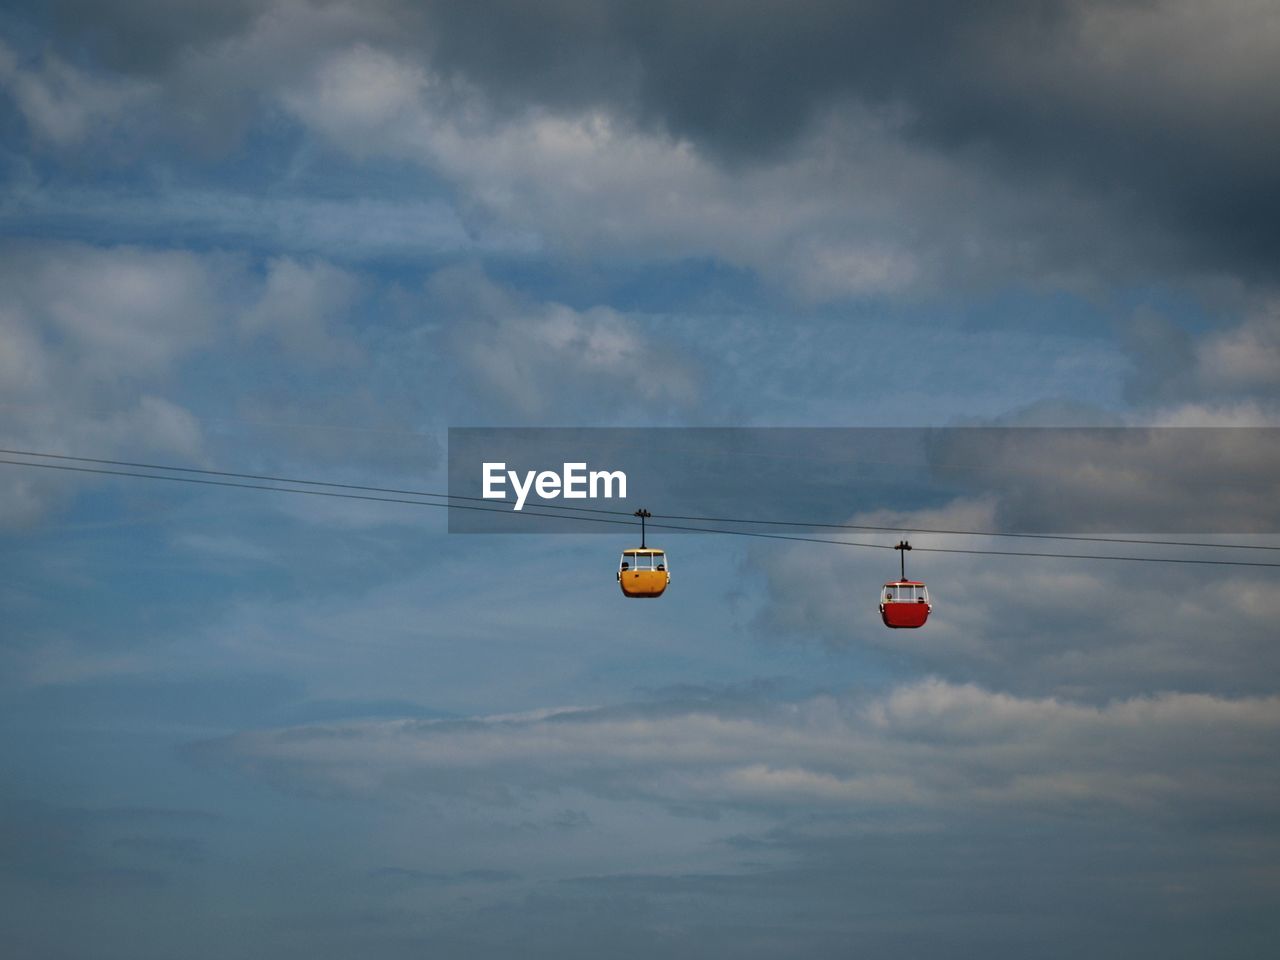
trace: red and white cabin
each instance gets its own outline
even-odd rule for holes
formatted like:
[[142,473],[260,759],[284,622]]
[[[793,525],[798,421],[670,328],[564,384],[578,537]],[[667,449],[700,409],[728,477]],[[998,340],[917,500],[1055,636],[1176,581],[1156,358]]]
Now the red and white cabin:
[[932,609],[927,587],[924,582],[902,579],[900,580],[887,582],[881,591],[879,608],[885,626],[891,628],[917,628],[924,625]]

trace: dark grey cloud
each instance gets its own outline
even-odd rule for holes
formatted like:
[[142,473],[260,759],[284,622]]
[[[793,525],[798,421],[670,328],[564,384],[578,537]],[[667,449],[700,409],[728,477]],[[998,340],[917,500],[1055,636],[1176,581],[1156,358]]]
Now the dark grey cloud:
[[6,798],[0,809],[0,838],[4,840],[0,866],[0,880],[17,877],[28,883],[65,888],[78,886],[98,891],[120,885],[150,887],[167,883],[173,871],[200,867],[209,857],[210,848],[205,834],[224,825],[218,815],[199,810],[181,810],[156,807],[109,808],[60,807],[24,799],[19,792]]
[[901,116],[905,135],[948,152],[973,151],[1010,174],[1080,182],[1117,201],[1130,196],[1156,220],[1191,233],[1226,263],[1270,270],[1278,247],[1272,225],[1280,208],[1280,133],[1275,64],[1280,58],[1280,30],[1274,9],[1204,8],[1181,2],[1140,3],[1000,2],[973,7],[917,2],[686,4],[623,1],[611,4],[438,3],[428,7],[433,57],[445,67],[519,102],[533,97],[578,106],[587,99],[618,105],[732,160],[752,160],[785,149],[820,111],[852,99]]
[[[591,797],[593,823],[579,831],[611,846],[603,867],[592,846],[511,875],[506,867],[441,868],[404,858],[368,872],[369,887],[417,900],[462,886],[469,896],[429,915],[388,916],[378,932],[484,957],[518,945],[526,955],[581,956],[614,939],[677,956],[779,956],[801,947],[809,955],[901,956],[904,949],[975,957],[1018,955],[1051,934],[1058,948],[1037,955],[1193,956],[1215,941],[1226,955],[1243,955],[1275,926],[1264,906],[1273,889],[1256,877],[1275,852],[1275,775],[1255,762],[1275,734],[1275,697],[1235,699],[1193,695],[1134,697],[1096,707],[1061,699],[1016,697],[971,686],[928,681],[903,685],[876,696],[819,696],[787,701],[749,696],[745,689],[678,691],[668,700],[443,722],[356,723],[246,732],[205,745],[206,756],[291,790],[329,787],[340,795],[402,796],[414,822],[431,802],[433,821],[462,826],[468,816],[503,820],[513,805],[581,790]],[[675,799],[723,811],[727,820],[690,820],[702,843],[652,857],[626,847],[623,825],[638,831],[645,850],[662,840],[657,809]],[[487,781],[504,800],[496,807],[473,788]],[[498,826],[507,847],[524,841]],[[471,784],[458,804],[457,780]]]
[[[1035,222],[1022,224],[1045,248],[1095,246],[1107,231],[1082,242],[1078,223],[1062,229],[1086,205],[1112,212],[1127,239],[1103,255],[1130,263],[1168,254],[1189,265],[1271,280],[1280,242],[1271,226],[1280,214],[1279,29],[1274,8],[1266,4],[1209,6],[1178,0],[1151,2],[999,2],[975,7],[882,1],[789,3],[555,2],[428,3],[217,5],[183,4],[179,14],[150,2],[87,4],[66,0],[50,22],[67,50],[93,49],[115,69],[171,80],[166,95],[215,124],[239,116],[275,87],[287,86],[329,52],[366,44],[408,62],[425,63],[447,83],[479,91],[491,106],[513,118],[535,109],[569,113],[598,110],[644,129],[687,140],[731,170],[777,161],[795,147],[813,148],[804,137],[818,120],[848,111],[872,116],[921,154],[984,170],[1021,196]],[[989,217],[991,200],[960,183],[948,216]],[[897,175],[890,164],[876,174],[886,187]],[[889,192],[909,206],[910,190]],[[936,208],[945,201],[929,195],[923,202]]]
[[152,73],[171,65],[173,58],[186,49],[206,47],[232,36],[246,28],[262,10],[262,5],[249,0],[231,0],[214,4],[201,3],[197,0],[104,0],[56,0],[52,3],[19,3],[18,9],[25,7],[56,30],[70,35],[94,49],[110,66],[132,73]]
[[997,529],[1008,531],[1064,532],[1115,534],[1119,532],[1258,534],[1280,531],[1280,511],[1276,506],[1280,483],[1280,430],[1275,428],[1209,427],[1184,426],[1155,429],[1125,427],[1075,430],[1022,428],[941,430],[929,433],[930,465],[936,477],[952,479],[975,496],[995,497]]

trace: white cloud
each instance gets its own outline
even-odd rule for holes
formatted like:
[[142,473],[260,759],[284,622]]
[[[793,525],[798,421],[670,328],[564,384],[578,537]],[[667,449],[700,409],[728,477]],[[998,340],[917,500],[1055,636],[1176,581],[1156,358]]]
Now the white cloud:
[[[1039,558],[963,556],[914,551],[908,556],[907,573],[927,581],[935,608],[926,627],[918,630],[889,630],[881,625],[876,606],[878,585],[897,576],[897,557],[883,551],[832,548],[835,556],[802,545],[757,547],[748,554],[750,567],[763,573],[766,592],[755,626],[772,639],[817,640],[838,648],[853,646],[877,652],[884,662],[1028,693],[1098,698],[1149,687],[1241,691],[1266,690],[1280,663],[1273,639],[1280,603],[1270,586],[1275,571]],[[854,515],[849,523],[939,529],[992,529],[996,501],[959,501],[942,510],[901,513],[876,512]],[[994,541],[990,538],[907,534],[914,546],[1027,552],[1163,554],[1134,546],[1032,541]],[[1272,561],[1273,555],[1217,550],[1210,559]],[[1275,544],[1275,538],[1246,538],[1246,542]],[[1206,556],[1200,551],[1176,551],[1173,556]],[[847,540],[875,540],[849,532]]]
[[384,153],[412,152],[427,132],[422,96],[433,86],[425,71],[418,65],[401,61],[387,53],[361,43],[333,55],[316,73],[311,83],[299,89],[285,91],[281,96],[284,106],[312,129],[339,144],[357,156]]
[[1210,334],[1197,342],[1195,350],[1195,375],[1199,386],[1208,391],[1233,393],[1262,390],[1274,395],[1280,384],[1280,300],[1272,299],[1262,305],[1236,327]]
[[[396,3],[275,1],[244,11],[153,31],[168,56],[145,64],[160,80],[140,93],[117,75],[88,76],[50,58],[40,70],[24,69],[10,51],[0,65],[33,121],[50,138],[73,142],[98,122],[122,122],[129,112],[149,112],[158,138],[206,140],[227,150],[255,120],[281,109],[317,137],[357,158],[389,157],[416,162],[453,185],[468,216],[567,252],[660,258],[711,257],[758,273],[808,301],[927,292],[1008,279],[1091,290],[1114,273],[1144,273],[1151,262],[1182,265],[1186,251],[1167,231],[1144,230],[1118,191],[1107,196],[1087,158],[1106,158],[1116,129],[1135,124],[1147,137],[1198,128],[1197,146],[1222,139],[1225,169],[1269,101],[1276,21],[1260,1],[1230,18],[1187,0],[1135,6],[1089,4],[1050,23],[978,18],[974,31],[942,45],[948,57],[971,57],[974,92],[961,98],[970,128],[948,143],[929,146],[930,129],[953,103],[928,84],[904,83],[903,101],[889,104],[857,74],[813,78],[813,95],[795,101],[807,120],[792,143],[761,135],[777,151],[729,166],[693,141],[660,131],[693,127],[714,142],[716,123],[682,123],[665,82],[650,89],[658,116],[644,116],[644,69],[661,70],[669,50],[625,40],[640,61],[624,58],[602,77],[600,95],[557,96],[534,75],[523,90],[501,90],[513,73],[470,52],[427,54],[458,22]],[[1053,159],[1032,163],[1022,181],[999,164],[1002,147],[984,148],[991,85],[1006,99],[1029,152],[1040,150],[1038,123],[1017,123],[1056,108],[1082,130],[1084,168],[1055,178]],[[1015,37],[1028,31],[1044,44],[1009,43],[982,32],[1004,23]],[[733,102],[710,89],[688,94],[709,107]],[[558,11],[567,30],[585,29],[594,18]],[[566,55],[569,76],[581,69],[594,47]],[[130,18],[107,15],[102,25],[128,34]],[[152,97],[151,111],[126,111],[134,96]],[[990,117],[994,140],[1017,135]],[[725,43],[743,43],[745,36],[729,23]],[[1266,146],[1247,153],[1265,167]]]
[[[497,396],[501,407],[530,419],[615,420],[629,418],[649,423],[694,406],[699,396],[695,365],[661,338],[653,335],[644,318],[633,318],[606,307],[577,310],[563,304],[529,302],[470,268],[453,268],[434,275],[430,292],[454,314],[456,335],[453,348],[477,379],[473,389],[480,405]],[[599,398],[587,410],[583,410],[583,397]]]
[[821,301],[850,296],[900,292],[919,276],[919,268],[913,257],[905,252],[870,243],[859,246],[837,242],[832,244],[802,244],[796,254],[794,265],[796,275],[792,283],[798,291],[809,299]]
[[222,310],[224,262],[186,252],[149,250],[126,246],[103,248],[68,243],[24,248],[10,245],[0,269],[5,291],[0,297],[7,313],[21,318],[28,330],[41,329],[45,346],[77,365],[81,381],[86,374],[99,384],[169,372],[177,358],[210,339]]
[[36,136],[60,148],[75,147],[87,139],[106,130],[155,97],[157,87],[154,83],[134,79],[94,76],[77,69],[53,54],[45,54],[37,65],[23,65],[12,49],[0,40],[0,86],[9,93]]
[[[539,243],[572,254],[669,259],[710,257],[752,271],[807,301],[923,293],[1011,278],[1091,290],[1110,265],[1132,264],[1133,238],[1111,227],[1124,213],[1116,203],[1062,183],[1014,184],[979,157],[933,149],[903,135],[912,119],[904,108],[872,110],[854,101],[830,102],[789,149],[766,159],[727,167],[686,140],[634,124],[624,109],[600,107],[503,109],[456,71],[445,73],[405,37],[420,25],[394,6],[285,2],[271,3],[234,33],[176,51],[160,93],[47,63],[40,78],[18,66],[12,52],[0,64],[11,84],[47,92],[27,96],[33,121],[62,143],[78,140],[105,123],[124,122],[136,97],[155,98],[153,126],[165,137],[232,144],[258,108],[282,110],[318,138],[359,159],[389,157],[418,164],[456,189],[472,236],[491,235],[504,245]],[[385,232],[366,221],[387,215],[362,200],[340,215],[364,224],[347,233],[346,254],[370,245],[463,243],[451,212],[397,212]],[[317,217],[319,231],[256,223],[255,230],[283,232],[303,250],[345,246]],[[1141,31],[1122,24],[1123,48],[1143,47]],[[1021,75],[1039,79],[1045,71],[1014,53]],[[1170,251],[1153,240],[1143,246],[1164,257]],[[1096,10],[1081,20],[1088,26],[1099,20]],[[1059,54],[1074,66],[1077,51]],[[411,220],[426,215],[419,234]]]
[[278,556],[270,549],[251,540],[228,534],[185,533],[173,539],[174,545],[179,548],[208,559],[212,562],[233,562],[270,563],[278,561]]
[[360,290],[360,281],[352,273],[320,261],[303,262],[287,257],[279,257],[268,261],[265,286],[260,299],[240,315],[240,330],[249,337],[266,336],[274,338],[295,358],[321,364],[355,359],[355,346],[337,330],[356,301]]
[[[182,462],[205,458],[203,428],[183,403],[183,373],[192,362],[234,363],[238,331],[241,349],[255,349],[249,342],[266,338],[281,344],[284,371],[352,362],[364,356],[347,321],[366,290],[359,276],[319,259],[274,258],[265,263],[265,277],[256,277],[245,258],[224,254],[118,246],[9,243],[0,262],[0,407],[5,413],[0,446],[48,452],[129,459],[165,454]],[[268,396],[237,396],[226,414],[257,414],[260,421],[293,421],[293,425],[268,423],[276,449],[347,459],[353,449],[388,460],[377,426],[410,431],[405,411],[388,421],[386,405],[374,391],[351,388],[338,398],[316,395],[299,409]],[[84,476],[7,468],[0,476],[8,493],[0,507],[2,522],[31,523],[78,485],[95,481]],[[415,471],[436,455],[419,430],[398,460],[413,463]]]
[[1187,402],[1159,408],[1150,415],[1151,426],[1166,427],[1197,427],[1244,428],[1273,427],[1280,423],[1280,409],[1275,404],[1254,400],[1221,400],[1213,401]]
[[[7,413],[0,437],[6,447],[105,456],[127,451],[168,453],[184,459],[201,456],[202,436],[198,423],[186,409],[162,395],[179,362],[212,339],[226,314],[224,278],[229,266],[219,258],[127,247],[99,248],[68,244],[25,247],[10,245],[0,265],[0,350],[6,375],[0,378],[0,402]],[[31,523],[85,478],[6,466],[0,522]]]
[[[901,119],[845,105],[828,113],[801,143],[780,159],[726,170],[685,141],[636,128],[620,117],[600,110],[561,114],[535,108],[516,115],[498,115],[475,90],[439,78],[428,66],[362,43],[328,55],[307,78],[280,91],[281,105],[314,133],[355,157],[386,156],[418,162],[459,187],[471,208],[569,253],[660,258],[711,257],[756,271],[805,299],[815,301],[899,293],[943,281],[969,283],[1001,271],[1025,269],[1038,255],[1024,240],[1010,241],[1000,223],[1005,217],[1026,217],[1025,197],[1015,213],[1009,198],[988,173],[947,162],[899,139]],[[1033,198],[1031,206],[1055,207],[1066,199],[1082,227],[1099,212],[1061,188]],[[1056,282],[1076,283],[1069,258],[1054,252]],[[985,218],[977,223],[966,213],[980,202]]]
[[439,198],[325,197],[184,189],[180,187],[133,193],[84,187],[51,189],[26,183],[9,196],[6,211],[13,221],[33,231],[102,228],[170,238],[176,243],[195,243],[289,251],[298,260],[319,256],[343,262],[362,261],[384,257],[412,258],[458,252],[526,255],[537,250],[536,237],[493,224],[466,223],[452,205]]
[[207,746],[214,756],[292,787],[490,797],[509,791],[586,790],[604,796],[640,797],[665,804],[700,803],[758,808],[975,812],[1074,816],[1123,811],[1155,819],[1268,812],[1280,798],[1280,782],[1256,757],[1280,732],[1280,697],[1231,698],[1168,693],[1092,706],[1055,698],[1026,698],[933,679],[900,686],[870,700],[825,695],[794,703],[675,703],[539,713],[526,717],[477,717],[462,721],[365,722],[245,732]]

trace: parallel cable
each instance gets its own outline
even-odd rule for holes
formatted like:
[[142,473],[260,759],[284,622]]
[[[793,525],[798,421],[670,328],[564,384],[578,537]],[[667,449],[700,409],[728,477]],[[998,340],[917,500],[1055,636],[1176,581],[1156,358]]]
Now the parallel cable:
[[[293,484],[301,486],[322,487],[411,496],[482,502],[489,503],[492,499],[466,495],[326,481],[321,481],[257,474],[116,460],[5,449],[0,449],[0,454],[45,458],[153,470],[159,470],[243,479]],[[626,517],[632,517],[632,511],[602,509],[548,504],[539,504],[540,508],[566,511],[595,513]]]
[[[631,519],[596,517],[572,517],[562,513],[516,512],[499,508],[342,492],[199,478],[172,476],[60,464],[38,463],[0,458],[0,463],[62,471],[223,487],[249,489],[331,498],[404,504],[425,507],[501,513],[508,516],[534,517],[633,526]],[[1250,567],[1280,568],[1280,563],[1202,559],[1070,554],[934,547],[915,547],[922,552],[1087,560]],[[667,530],[878,549],[894,549],[888,545],[862,542],[696,526],[654,523],[653,527]],[[423,496],[448,500],[448,494],[417,494]]]
[[[1280,546],[1269,545],[1077,535],[998,532],[906,526],[882,526],[859,524],[663,514],[653,514],[657,518],[705,523],[718,523],[899,533],[903,532],[928,534],[1124,544],[1132,545],[1273,551],[1280,551]],[[0,454],[34,457],[117,466],[293,484],[301,486],[322,487],[378,493],[488,503],[490,498],[436,492],[215,470],[0,448]],[[628,517],[633,514],[629,511],[540,503],[538,509]]]
[[905,526],[882,526],[824,522],[745,519],[721,517],[694,517],[662,514],[669,519],[690,520],[702,520],[707,522],[853,530],[873,532],[908,533],[1072,541],[1155,546],[1192,547],[1273,551],[1280,551],[1280,546],[1266,545],[1215,543],[1211,542],[1112,537],[1085,535],[1047,534],[962,530]]

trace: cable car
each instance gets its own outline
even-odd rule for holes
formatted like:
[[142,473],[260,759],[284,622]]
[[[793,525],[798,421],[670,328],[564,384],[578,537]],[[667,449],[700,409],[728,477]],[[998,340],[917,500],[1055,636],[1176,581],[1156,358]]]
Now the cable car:
[[670,581],[670,576],[664,550],[652,548],[633,548],[622,551],[617,577],[623,594],[628,597],[639,598],[655,598],[662,595]]
[[633,598],[655,598],[662,595],[670,581],[670,571],[664,550],[646,547],[644,522],[651,516],[648,510],[637,510],[635,515],[642,520],[642,543],[640,548],[625,549],[622,553],[617,574],[617,579],[624,595]]
[[905,576],[905,552],[913,548],[904,539],[894,549],[901,551],[900,580],[886,582],[881,593],[879,608],[885,626],[891,628],[917,628],[924,625],[932,609],[927,587],[922,581],[908,580]]

